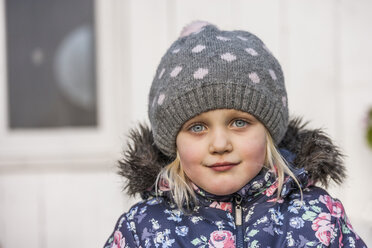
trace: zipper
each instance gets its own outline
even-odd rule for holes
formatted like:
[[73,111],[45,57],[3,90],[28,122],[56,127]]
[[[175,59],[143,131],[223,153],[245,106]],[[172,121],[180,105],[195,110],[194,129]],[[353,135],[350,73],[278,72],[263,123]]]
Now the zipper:
[[243,248],[244,241],[243,232],[242,219],[243,213],[241,204],[242,200],[242,198],[240,195],[236,195],[235,198],[235,223],[237,230],[236,240],[237,248]]

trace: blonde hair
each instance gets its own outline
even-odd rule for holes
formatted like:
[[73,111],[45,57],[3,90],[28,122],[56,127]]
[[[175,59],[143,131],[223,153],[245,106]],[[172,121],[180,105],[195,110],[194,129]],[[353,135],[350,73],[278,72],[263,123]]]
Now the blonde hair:
[[[184,211],[184,205],[189,211],[190,203],[197,205],[197,201],[191,180],[187,176],[184,171],[183,171],[178,152],[175,160],[163,168],[158,175],[155,185],[156,189],[156,192],[158,192],[157,188],[160,180],[166,180],[168,183],[172,197],[174,202],[180,210]],[[302,191],[299,183],[296,177],[293,173],[289,168],[286,161],[279,152],[275,145],[273,140],[271,136],[266,129],[266,149],[265,162],[264,166],[274,172],[278,182],[277,195],[277,200],[281,199],[280,198],[283,187],[285,176],[285,174],[289,175],[295,182],[300,189],[301,197],[302,202]]]
[[276,177],[278,181],[277,200],[281,199],[280,198],[284,182],[285,176],[286,173],[289,176],[294,180],[300,191],[301,197],[301,203],[303,196],[301,186],[298,181],[296,177],[293,173],[289,168],[286,161],[277,149],[271,136],[267,130],[265,130],[266,132],[266,147],[265,166],[269,167],[270,169],[271,170],[275,172]]
[[181,164],[178,152],[175,160],[163,168],[158,175],[155,185],[156,193],[158,192],[157,188],[160,180],[166,180],[170,189],[173,200],[179,209],[184,210],[184,205],[186,205],[186,208],[189,209],[190,203],[197,204],[196,198],[191,181],[187,176],[183,170]]

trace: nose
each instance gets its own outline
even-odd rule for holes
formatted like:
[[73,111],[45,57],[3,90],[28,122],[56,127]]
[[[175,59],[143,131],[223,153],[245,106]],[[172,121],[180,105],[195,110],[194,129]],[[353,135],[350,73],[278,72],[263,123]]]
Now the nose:
[[229,134],[226,130],[224,130],[221,128],[214,130],[211,133],[211,138],[209,148],[209,152],[213,154],[221,154],[229,152],[231,152],[233,147],[231,141]]

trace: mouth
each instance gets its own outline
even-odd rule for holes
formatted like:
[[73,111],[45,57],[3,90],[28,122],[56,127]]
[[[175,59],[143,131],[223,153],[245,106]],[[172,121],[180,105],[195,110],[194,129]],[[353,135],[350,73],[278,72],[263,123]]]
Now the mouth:
[[209,166],[208,167],[216,171],[222,172],[220,171],[226,171],[231,169],[235,166],[239,164],[239,163],[224,162],[222,163],[216,163]]

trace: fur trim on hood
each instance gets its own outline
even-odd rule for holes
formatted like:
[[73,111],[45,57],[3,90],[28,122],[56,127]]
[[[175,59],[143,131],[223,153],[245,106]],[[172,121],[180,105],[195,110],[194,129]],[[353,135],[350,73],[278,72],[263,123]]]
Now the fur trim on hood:
[[[310,130],[305,128],[306,124],[302,123],[301,119],[297,118],[290,121],[287,132],[278,147],[291,151],[295,156],[293,164],[296,168],[304,168],[309,174],[310,180],[314,183],[318,183],[326,187],[332,179],[337,185],[342,183],[346,176],[346,170],[343,164],[343,156],[338,147],[334,145],[328,136],[321,129]],[[158,174],[163,167],[171,162],[171,158],[164,155],[156,146],[153,139],[152,133],[149,127],[145,125],[139,125],[136,129],[132,129],[129,134],[128,148],[124,153],[123,159],[119,161],[119,174],[127,179],[124,189],[128,194],[133,196],[138,193],[140,194],[151,189],[155,182]]]

